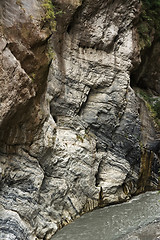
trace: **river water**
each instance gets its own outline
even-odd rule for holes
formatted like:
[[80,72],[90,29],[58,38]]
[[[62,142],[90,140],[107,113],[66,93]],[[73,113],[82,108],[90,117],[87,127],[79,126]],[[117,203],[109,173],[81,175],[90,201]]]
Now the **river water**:
[[80,218],[76,220],[59,231],[56,234],[51,240],[122,240],[120,239],[129,240],[160,240],[160,194],[157,192],[148,192],[135,197],[134,197],[129,201],[125,203],[114,205],[109,206],[104,208],[98,209],[84,215]]

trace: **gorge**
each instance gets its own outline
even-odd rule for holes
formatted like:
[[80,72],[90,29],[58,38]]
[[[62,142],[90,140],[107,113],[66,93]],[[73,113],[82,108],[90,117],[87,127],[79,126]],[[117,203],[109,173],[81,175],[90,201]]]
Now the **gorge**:
[[159,32],[157,32],[159,6],[156,1],[149,5],[150,1],[128,0],[56,0],[52,2],[48,0],[41,1],[35,0],[0,0],[0,7],[0,110],[0,235],[2,240],[11,239],[36,240],[40,239],[49,240],[58,230],[83,214],[97,208],[126,201],[133,196],[149,190],[159,190],[160,146],[160,59],[159,55],[160,49]]

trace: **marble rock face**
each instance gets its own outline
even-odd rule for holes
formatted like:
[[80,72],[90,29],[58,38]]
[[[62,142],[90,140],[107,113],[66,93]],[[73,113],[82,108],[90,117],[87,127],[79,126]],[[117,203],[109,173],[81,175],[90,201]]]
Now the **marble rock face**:
[[[62,9],[62,14],[57,14],[57,30],[51,34],[49,27],[44,21],[45,12],[39,0],[20,1],[6,0],[0,2],[1,31],[0,46],[0,83],[1,87],[0,96],[0,239],[4,240],[21,239],[27,240],[50,239],[57,230],[81,215],[97,207],[126,200],[138,191],[142,192],[149,183],[149,179],[156,179],[155,167],[157,168],[158,155],[154,148],[148,147],[147,152],[142,155],[142,145],[152,146],[159,143],[156,132],[146,108],[136,95],[130,84],[131,71],[140,63],[140,53],[138,45],[138,39],[134,24],[140,10],[139,0],[125,1],[88,0],[84,1],[58,0],[54,2],[56,11]],[[49,58],[50,49],[55,52],[52,63]],[[142,123],[146,128],[150,125],[150,130],[142,130]],[[150,169],[146,174],[146,165]],[[148,156],[152,149],[152,154]]]

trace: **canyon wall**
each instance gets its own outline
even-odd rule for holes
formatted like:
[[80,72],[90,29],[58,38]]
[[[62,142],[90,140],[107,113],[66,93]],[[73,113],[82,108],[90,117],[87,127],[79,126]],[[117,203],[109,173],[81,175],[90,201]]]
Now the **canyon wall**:
[[57,230],[81,215],[96,208],[127,200],[133,195],[148,190],[158,188],[158,174],[160,151],[159,126],[150,112],[146,101],[139,92],[144,89],[151,92],[153,100],[159,102],[160,85],[159,72],[159,41],[153,39],[151,46],[142,51],[139,45],[139,36],[136,28],[141,10],[141,3],[137,0],[125,1],[121,0],[113,1],[100,0],[92,1],[55,0],[53,3],[56,15],[56,32],[50,26],[46,17],[46,10],[43,2],[35,0],[4,0],[0,4],[0,80],[1,86],[0,101],[0,235],[2,240],[11,239],[22,239],[26,240],[39,239],[49,240]]

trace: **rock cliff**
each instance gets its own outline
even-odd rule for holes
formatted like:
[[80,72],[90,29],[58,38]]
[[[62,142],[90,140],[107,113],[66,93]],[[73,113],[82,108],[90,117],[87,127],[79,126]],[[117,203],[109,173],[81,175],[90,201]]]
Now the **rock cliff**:
[[159,73],[159,40],[153,38],[150,46],[142,50],[139,44],[139,37],[137,28],[142,5],[138,0],[123,1],[99,0],[94,1],[88,0],[57,0],[53,1],[56,19],[56,32],[52,29],[46,16],[45,4],[51,5],[51,1],[23,0],[1,0],[0,5],[0,78],[1,84],[0,103],[0,235],[2,240],[11,239],[49,239],[60,228],[82,214],[95,208],[127,200],[133,195],[149,189],[156,189],[158,185],[158,172],[160,152],[159,125],[159,117],[157,107],[159,103],[160,84]]

